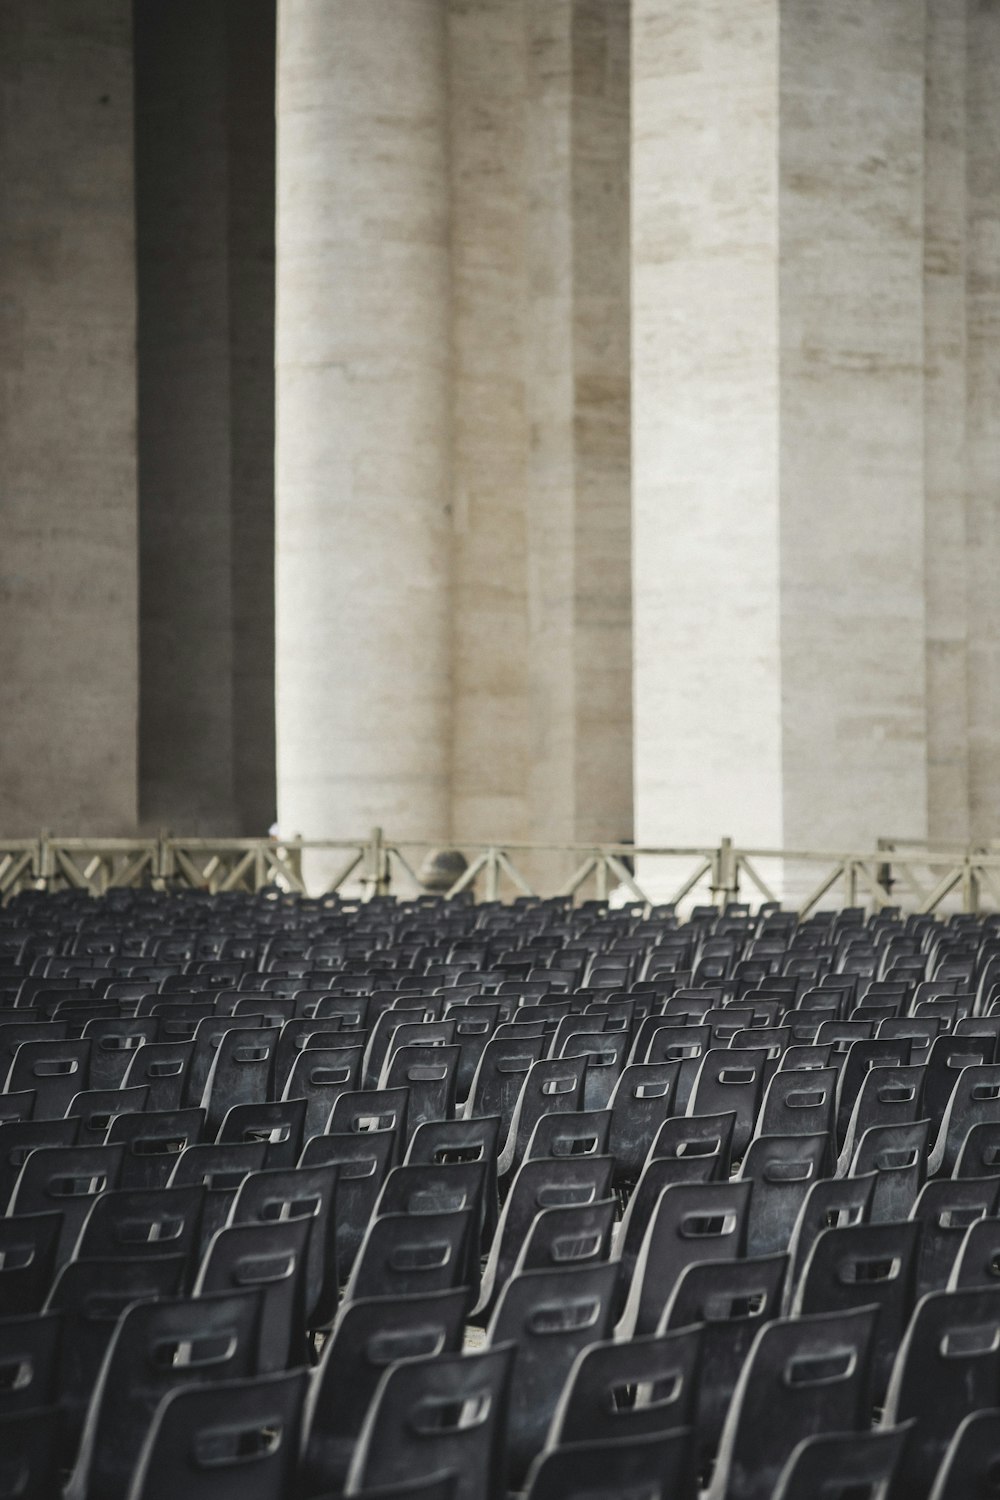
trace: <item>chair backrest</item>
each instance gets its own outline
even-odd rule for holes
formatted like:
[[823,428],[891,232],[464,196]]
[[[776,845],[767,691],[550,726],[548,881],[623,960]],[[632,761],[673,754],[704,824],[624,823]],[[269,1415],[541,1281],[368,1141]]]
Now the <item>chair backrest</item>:
[[510,1186],[483,1271],[480,1298],[471,1315],[473,1321],[485,1322],[500,1290],[511,1274],[521,1248],[537,1215],[547,1208],[593,1204],[610,1196],[614,1160],[608,1157],[541,1158],[523,1163]]
[[283,1373],[174,1390],[165,1397],[157,1410],[126,1500],[205,1500],[286,1500],[293,1487],[301,1438],[302,1418],[309,1377],[304,1369]]
[[399,1360],[461,1352],[468,1295],[463,1289],[422,1295],[354,1300],[343,1304],[322,1354],[311,1397],[302,1475],[312,1494],[327,1489],[342,1494],[354,1448],[378,1384],[389,1367]]
[[155,1111],[178,1110],[191,1104],[198,1105],[200,1100],[189,1101],[186,1095],[186,1086],[197,1042],[186,1039],[170,1039],[145,1044],[132,1053],[122,1081],[124,1087],[144,1086],[148,1088],[148,1108]]
[[548,1208],[536,1215],[521,1245],[512,1273],[517,1274],[523,1271],[550,1269],[606,1260],[610,1257],[616,1210],[616,1199],[610,1198],[590,1203]]
[[444,1354],[400,1361],[387,1370],[376,1392],[352,1459],[345,1492],[352,1496],[369,1487],[453,1472],[456,1476],[455,1500],[500,1500],[505,1492],[503,1447],[514,1350],[508,1344],[468,1354]]
[[20,1416],[34,1408],[49,1407],[57,1403],[61,1390],[60,1358],[63,1340],[63,1316],[57,1312],[40,1313],[26,1312],[19,1316],[7,1316],[0,1320],[0,1416]]
[[226,1114],[235,1104],[250,1103],[271,1097],[271,1087],[278,1033],[276,1028],[258,1027],[246,1030],[227,1030],[215,1052],[200,1103],[206,1111],[206,1129],[210,1136],[215,1137]]
[[1000,1286],[928,1293],[917,1305],[899,1349],[884,1406],[884,1420],[889,1426],[915,1419],[912,1433],[901,1457],[894,1492],[908,1500],[925,1500],[939,1465],[959,1424],[972,1411],[1000,1406],[1000,1374],[996,1355],[1000,1342]]
[[912,1210],[912,1217],[922,1225],[916,1272],[916,1297],[945,1288],[970,1225],[996,1212],[1000,1193],[1000,1177],[930,1180],[924,1185]]
[[690,1426],[695,1418],[703,1328],[689,1325],[679,1330],[622,1341],[592,1343],[577,1356],[561,1393],[551,1423],[547,1447],[590,1442],[614,1442],[627,1437],[661,1435],[673,1429]]
[[301,1166],[329,1165],[337,1167],[336,1205],[334,1222],[337,1265],[341,1281],[349,1276],[360,1249],[380,1191],[396,1155],[398,1138],[394,1130],[329,1134],[313,1138],[305,1144],[300,1161]]
[[478,1221],[470,1208],[456,1211],[419,1214],[400,1213],[386,1215],[370,1221],[344,1293],[346,1299],[414,1294],[449,1290],[469,1283],[472,1261],[469,1248],[478,1235]]
[[61,1237],[63,1218],[59,1211],[0,1217],[0,1319],[39,1311],[46,1297],[56,1270],[56,1256]]
[[190,1146],[201,1142],[205,1126],[205,1114],[201,1108],[177,1108],[116,1115],[109,1125],[107,1139],[109,1144],[120,1144],[123,1150],[119,1184],[122,1188],[151,1189],[166,1186],[179,1156]]
[[910,1431],[908,1425],[897,1428],[880,1428],[867,1432],[821,1433],[802,1441],[793,1451],[780,1476],[772,1500],[816,1500],[817,1495],[833,1500],[843,1500],[863,1494],[867,1500],[885,1500]]
[[197,1259],[205,1190],[201,1185],[140,1190],[117,1190],[104,1193],[94,1201],[83,1227],[75,1251],[77,1256],[94,1258],[169,1254],[183,1256],[190,1270]]
[[541,1451],[564,1384],[577,1356],[592,1343],[606,1339],[612,1331],[617,1285],[617,1267],[604,1263],[527,1272],[512,1276],[502,1289],[487,1332],[487,1344],[494,1346],[512,1342],[515,1352],[509,1402],[505,1450],[508,1489],[519,1489],[533,1459]]
[[0,1496],[5,1500],[45,1500],[60,1493],[61,1431],[61,1415],[59,1407],[51,1405],[11,1414],[0,1413]]
[[697,1386],[691,1423],[699,1473],[709,1472],[719,1444],[730,1402],[745,1360],[761,1327],[781,1313],[788,1270],[788,1256],[779,1255],[762,1258],[698,1262],[683,1270],[661,1318],[660,1332],[678,1332],[696,1325],[700,1331]]
[[775,1320],[760,1330],[745,1362],[723,1427],[716,1469],[706,1492],[707,1500],[756,1500],[771,1493],[796,1446],[805,1439],[828,1431],[859,1431],[869,1426],[871,1409],[869,1369],[876,1314],[871,1307],[849,1312]]
[[[457,1074],[461,1049],[453,1044],[421,1044],[414,1041],[391,1051],[379,1079],[380,1086],[388,1088],[401,1087],[408,1090],[407,1123],[408,1138],[423,1122],[448,1119],[454,1114],[457,1089]],[[447,1025],[453,1030],[454,1022]],[[413,1028],[418,1032],[426,1028]]]
[[744,1255],[752,1182],[746,1181],[671,1185],[664,1189],[651,1216],[629,1282],[621,1286],[626,1299],[622,1319],[622,1331],[640,1334],[655,1332],[682,1270],[698,1261],[735,1258]]
[[752,1257],[785,1252],[800,1211],[810,1187],[821,1177],[829,1152],[829,1137],[825,1132],[817,1135],[757,1135],[751,1141],[741,1164],[739,1177],[754,1183],[747,1228],[746,1253]]
[[57,1265],[61,1265],[71,1253],[93,1201],[102,1193],[118,1185],[123,1159],[123,1147],[119,1145],[42,1147],[30,1151],[25,1158],[15,1183],[8,1208],[10,1215],[31,1214],[56,1210],[62,1213],[62,1230],[57,1253]]
[[581,1108],[587,1065],[585,1058],[565,1059],[543,1058],[530,1066],[522,1085],[512,1117],[509,1131],[498,1161],[498,1173],[502,1176],[516,1170],[524,1159],[526,1149],[536,1125],[542,1114],[577,1111]]
[[755,1128],[755,1135],[826,1134],[831,1132],[834,1122],[838,1070],[832,1067],[801,1069],[780,1069],[774,1073],[766,1087]]
[[311,1330],[328,1326],[336,1310],[339,1290],[334,1231],[334,1210],[339,1168],[326,1165],[261,1171],[248,1175],[239,1187],[230,1214],[229,1225],[284,1222],[301,1218],[310,1222],[304,1281],[304,1312],[307,1325]]
[[48,1037],[42,1039],[20,1042],[15,1050],[3,1089],[12,1093],[29,1090],[35,1091],[33,1119],[62,1119],[72,1098],[89,1086],[89,1062],[92,1043],[89,1038],[72,1039]]
[[147,1302],[130,1306],[123,1314],[111,1340],[90,1400],[83,1444],[66,1500],[95,1493],[109,1500],[123,1500],[160,1401],[170,1391],[184,1385],[235,1378],[255,1373],[259,1346],[262,1293],[246,1290],[181,1299]]
[[838,1167],[841,1173],[848,1171],[864,1132],[872,1127],[911,1123],[916,1120],[924,1070],[920,1064],[887,1066],[881,1064],[872,1067],[862,1079],[844,1132]]
[[540,1455],[530,1474],[526,1489],[526,1500],[633,1500],[672,1500],[692,1494],[692,1449],[688,1429],[678,1429],[668,1433],[625,1438],[610,1442],[584,1442],[551,1449]]
[[363,1058],[363,1047],[342,1037],[328,1046],[309,1046],[297,1054],[285,1078],[282,1096],[284,1100],[305,1099],[306,1107],[302,1137],[303,1141],[325,1133],[334,1107],[340,1097],[358,1089]]
[[930,1123],[927,1119],[903,1124],[870,1127],[861,1137],[850,1168],[850,1175],[864,1175],[874,1171],[875,1179],[869,1211],[872,1222],[890,1222],[905,1219],[910,1213],[927,1174],[927,1158]]
[[766,1048],[732,1050],[725,1048],[711,1048],[704,1056],[688,1106],[688,1114],[735,1113],[732,1147],[733,1156],[741,1158],[751,1138],[763,1092],[768,1057]]
[[306,1270],[312,1217],[302,1217],[288,1220],[231,1224],[215,1232],[206,1250],[194,1286],[195,1295],[258,1288],[263,1296],[257,1369],[263,1371],[280,1370],[304,1362],[306,1323]]
[[611,1118],[610,1109],[559,1112],[541,1115],[535,1126],[524,1153],[524,1160],[583,1155],[608,1155]]
[[637,1062],[625,1066],[617,1081],[609,1103],[611,1114],[609,1149],[615,1160],[615,1180],[617,1185],[631,1184],[637,1180],[656,1134],[673,1109],[680,1069],[680,1063],[645,1064]]
[[975,1125],[1000,1123],[1000,1064],[991,1063],[966,1066],[958,1074],[946,1107],[928,1164],[928,1173],[932,1176],[949,1174],[953,1169],[965,1143],[969,1130]]
[[266,1164],[269,1169],[293,1168],[300,1157],[304,1139],[307,1105],[306,1098],[289,1098],[279,1101],[266,1101],[234,1105],[225,1116],[218,1132],[218,1142],[264,1142],[266,1149]]
[[930,1493],[930,1500],[986,1500],[992,1490],[996,1494],[997,1477],[1000,1472],[1000,1409],[994,1407],[969,1414],[958,1426],[944,1454]]
[[921,1225],[913,1219],[901,1222],[860,1224],[826,1229],[819,1234],[806,1261],[792,1306],[793,1314],[836,1312],[872,1306],[878,1306],[878,1337],[872,1353],[872,1387],[877,1401],[885,1393],[897,1347],[914,1304],[917,1257]]

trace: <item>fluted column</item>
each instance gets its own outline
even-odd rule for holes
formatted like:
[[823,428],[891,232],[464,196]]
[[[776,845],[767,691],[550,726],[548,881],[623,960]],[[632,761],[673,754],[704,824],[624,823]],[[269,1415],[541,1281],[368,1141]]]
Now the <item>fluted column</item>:
[[446,24],[444,0],[279,0],[277,65],[276,630],[278,814],[281,830],[319,837],[354,836],[381,822],[397,836],[448,832],[450,673],[450,367]]

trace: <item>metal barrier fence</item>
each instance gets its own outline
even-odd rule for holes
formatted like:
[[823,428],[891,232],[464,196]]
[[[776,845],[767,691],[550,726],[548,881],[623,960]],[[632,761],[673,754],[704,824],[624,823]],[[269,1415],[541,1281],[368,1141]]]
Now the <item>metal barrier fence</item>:
[[21,891],[75,889],[99,895],[113,887],[252,892],[271,887],[313,895],[336,892],[362,901],[378,894],[417,895],[428,890],[419,873],[422,859],[442,848],[461,851],[467,865],[441,895],[492,901],[545,895],[658,905],[702,901],[722,906],[735,901],[774,902],[805,917],[823,903],[881,909],[893,905],[912,912],[1000,910],[1000,849],[991,845],[958,849],[880,838],[874,850],[842,852],[740,848],[727,838],[703,847],[637,847],[630,844],[570,845],[523,843],[463,844],[457,841],[393,840],[376,827],[367,838],[342,841],[258,838],[59,838],[44,834],[37,839],[0,840],[0,902]]

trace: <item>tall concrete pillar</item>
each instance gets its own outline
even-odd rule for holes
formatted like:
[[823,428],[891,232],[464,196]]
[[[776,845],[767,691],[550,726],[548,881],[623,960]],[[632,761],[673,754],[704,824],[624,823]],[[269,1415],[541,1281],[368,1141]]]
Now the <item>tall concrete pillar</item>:
[[135,12],[141,606],[140,808],[144,824],[187,834],[263,834],[274,819],[273,547],[274,303],[274,0],[142,0]]
[[442,0],[279,0],[277,109],[276,552],[276,640],[278,815],[281,830],[319,837],[355,836],[379,822],[395,835],[448,835],[450,762],[450,321],[446,15]]
[[0,386],[0,831],[7,836],[31,836],[43,826],[62,833],[129,834],[137,818],[137,563],[131,13],[130,0],[9,0],[0,7],[0,84],[4,120],[0,134],[0,346],[3,350],[3,382]]
[[449,11],[455,379],[455,678],[453,821],[456,836],[557,842],[623,839],[631,835],[631,669],[629,464],[628,249],[629,8],[624,0],[451,0]]
[[968,657],[967,661],[969,814],[971,836],[976,840],[1000,838],[1000,595],[996,586],[1000,565],[1000,89],[1000,4],[995,0],[969,0],[966,43],[966,203],[967,225],[966,327],[966,508],[965,523],[968,617]]
[[777,847],[868,845],[877,835],[926,836],[927,798],[924,569],[923,201],[925,9],[906,0],[759,0],[738,7],[716,0],[635,0],[633,12],[633,366],[637,840],[697,842],[726,833],[745,843]]

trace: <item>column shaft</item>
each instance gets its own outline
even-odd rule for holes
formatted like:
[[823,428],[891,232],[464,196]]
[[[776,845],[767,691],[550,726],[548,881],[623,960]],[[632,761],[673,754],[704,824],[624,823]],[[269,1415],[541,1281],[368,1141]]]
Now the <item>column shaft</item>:
[[0,811],[3,835],[33,835],[44,825],[63,833],[130,833],[137,817],[137,551],[135,427],[135,352],[131,32],[129,0],[10,0],[0,8],[0,81],[5,109],[0,141],[0,345],[4,353],[0,408]]

